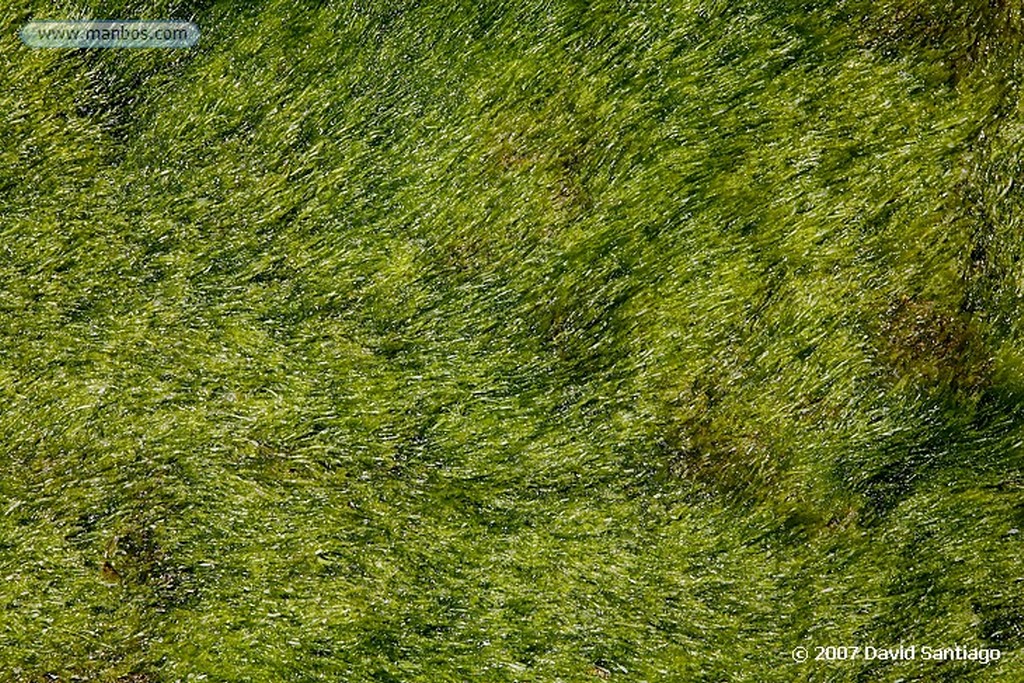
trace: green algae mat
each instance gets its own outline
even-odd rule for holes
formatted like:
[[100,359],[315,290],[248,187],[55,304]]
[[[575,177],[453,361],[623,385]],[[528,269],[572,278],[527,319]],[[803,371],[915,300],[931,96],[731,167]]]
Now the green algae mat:
[[[1024,291],[1024,19],[1019,4],[997,0],[752,0],[444,2],[271,0],[170,2],[0,0],[0,680],[13,682],[567,682],[1024,681]],[[34,49],[18,35],[33,20],[182,20],[201,32],[190,48]]]

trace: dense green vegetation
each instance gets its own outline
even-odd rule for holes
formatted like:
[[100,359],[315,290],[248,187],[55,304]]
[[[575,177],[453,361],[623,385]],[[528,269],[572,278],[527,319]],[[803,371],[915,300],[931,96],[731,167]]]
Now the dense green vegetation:
[[[1024,373],[1021,68],[1024,21],[1016,4],[997,0],[678,0],[674,2],[96,2],[86,17],[193,18],[204,34],[193,50],[27,50],[16,33],[31,18],[81,18],[77,3],[3,0],[0,45],[0,676],[3,681],[997,681],[1024,680]],[[1001,648],[1001,662],[792,662],[795,646],[905,644]]]

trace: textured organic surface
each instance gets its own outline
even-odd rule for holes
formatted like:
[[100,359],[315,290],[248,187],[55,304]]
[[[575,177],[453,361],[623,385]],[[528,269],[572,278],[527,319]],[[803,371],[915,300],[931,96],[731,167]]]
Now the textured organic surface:
[[[1016,3],[984,0],[572,2],[307,2],[299,0],[92,3],[89,17],[194,19],[204,33],[189,50],[28,50],[16,37],[27,20],[82,16],[71,2],[0,0],[0,680],[7,681],[651,681],[1024,681],[1024,421],[1022,20]],[[1001,648],[1001,662],[792,662],[796,646],[905,644]]]

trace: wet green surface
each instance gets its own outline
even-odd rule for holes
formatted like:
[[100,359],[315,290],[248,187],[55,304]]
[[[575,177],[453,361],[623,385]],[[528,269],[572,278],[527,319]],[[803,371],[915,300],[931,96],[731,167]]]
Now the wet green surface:
[[[16,681],[1002,681],[1023,679],[1024,599],[1024,356],[1020,113],[1021,15],[1010,3],[838,2],[355,3],[321,8],[311,2],[95,3],[94,17],[193,18],[204,33],[196,49],[176,51],[31,51],[16,41],[28,19],[79,16],[46,3],[8,0],[0,12],[0,509],[0,679]],[[1000,648],[1001,662],[792,662],[794,647],[904,645]]]

